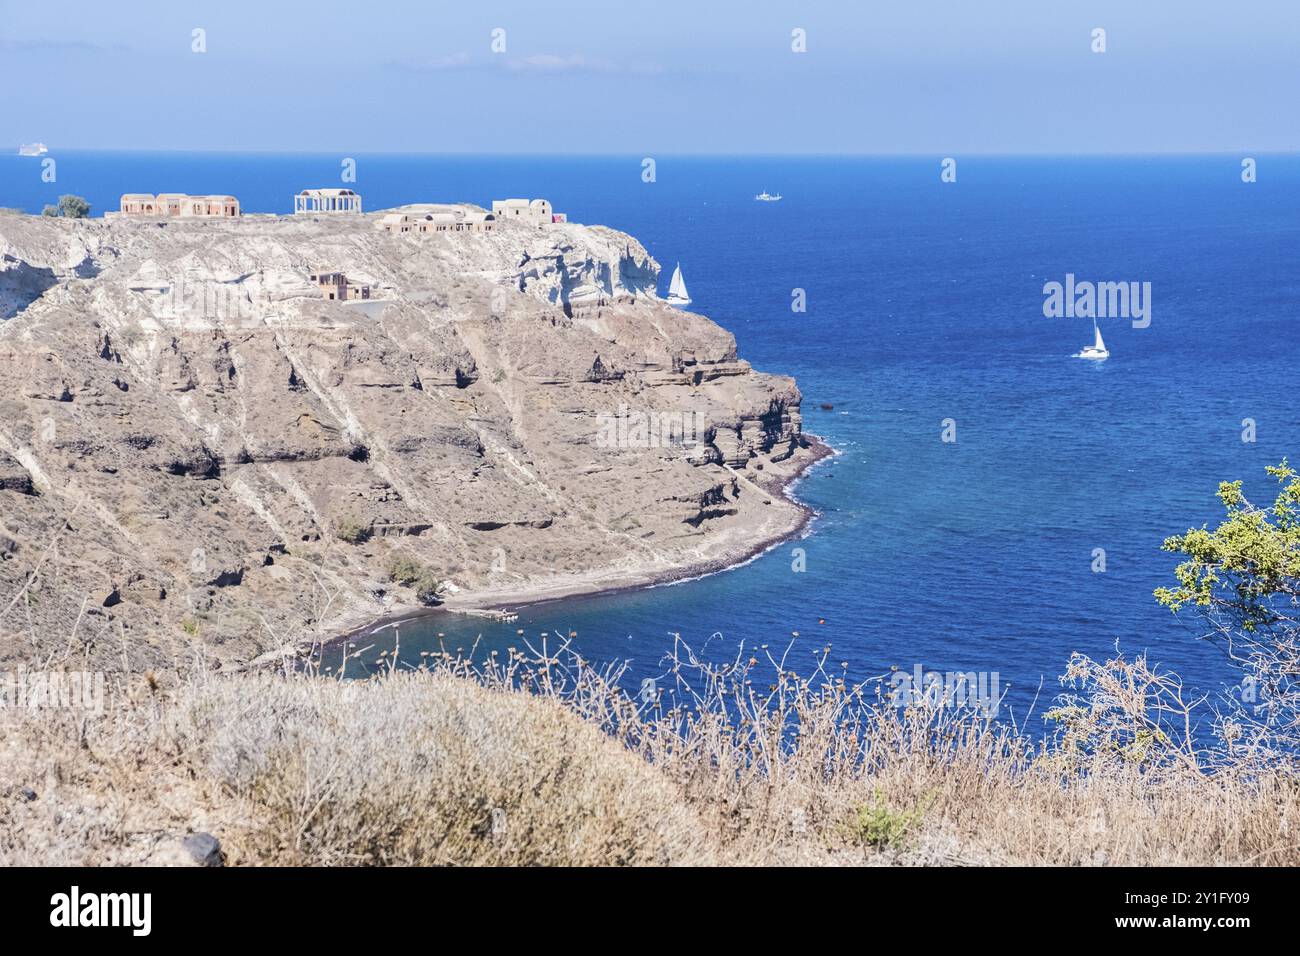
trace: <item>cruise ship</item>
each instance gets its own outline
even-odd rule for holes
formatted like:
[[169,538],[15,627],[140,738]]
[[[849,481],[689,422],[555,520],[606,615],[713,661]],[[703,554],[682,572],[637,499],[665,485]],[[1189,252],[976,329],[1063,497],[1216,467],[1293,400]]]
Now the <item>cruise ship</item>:
[[21,156],[39,156],[48,152],[46,145],[42,143],[33,143],[31,144],[21,144],[17,153]]

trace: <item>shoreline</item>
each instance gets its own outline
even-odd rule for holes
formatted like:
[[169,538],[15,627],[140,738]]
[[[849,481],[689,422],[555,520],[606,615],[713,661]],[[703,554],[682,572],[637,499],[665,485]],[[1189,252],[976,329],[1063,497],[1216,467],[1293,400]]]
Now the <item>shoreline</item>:
[[606,582],[597,577],[581,580],[578,576],[520,590],[515,598],[509,593],[479,592],[458,599],[456,595],[436,607],[395,609],[392,613],[372,618],[362,625],[346,626],[333,636],[313,643],[314,648],[332,647],[346,641],[372,635],[409,621],[447,614],[493,618],[577,597],[599,597],[682,584],[744,566],[785,543],[805,536],[818,511],[793,495],[797,486],[817,465],[838,455],[838,451],[815,434],[804,433],[806,458],[792,473],[765,483],[753,482],[774,497],[783,498],[797,509],[798,517],[792,526],[781,532],[765,536],[731,553],[660,571],[651,571],[647,574],[633,570],[623,573],[627,580]]

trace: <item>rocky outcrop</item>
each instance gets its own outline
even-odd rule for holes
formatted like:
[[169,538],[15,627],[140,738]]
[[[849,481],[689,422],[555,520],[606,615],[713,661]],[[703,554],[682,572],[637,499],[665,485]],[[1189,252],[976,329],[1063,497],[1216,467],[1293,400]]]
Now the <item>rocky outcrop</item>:
[[630,302],[653,295],[658,278],[658,268],[641,245],[630,237],[603,227],[579,227],[565,224],[539,232],[539,240],[527,247],[517,267],[520,290],[559,306],[569,315],[585,312],[611,303]]
[[30,495],[35,494],[31,478],[25,469],[14,459],[0,451],[0,492],[15,492],[21,494]]
[[[720,560],[788,532],[803,519],[799,508],[767,490],[807,462],[798,388],[789,378],[756,373],[737,356],[733,336],[701,316],[669,308],[655,296],[659,265],[634,238],[603,227],[502,225],[495,233],[393,235],[374,229],[374,218],[265,217],[209,222],[76,221],[0,215],[0,286],[15,304],[0,325],[0,538],[0,658],[80,641],[107,666],[119,665],[123,634],[141,665],[174,656],[195,643],[219,659],[242,659],[418,603],[408,587],[378,587],[395,558],[411,561],[450,583],[458,602],[509,600],[566,586],[579,590],[650,580],[666,572]],[[372,283],[377,300],[356,305],[323,300],[309,273],[338,270]],[[608,441],[610,418],[628,414],[700,425],[685,445],[671,429]]]
[[0,323],[19,314],[48,291],[66,280],[77,278],[93,278],[101,262],[112,258],[112,250],[101,245],[103,232],[71,230],[54,218],[25,216],[8,211],[0,212]]

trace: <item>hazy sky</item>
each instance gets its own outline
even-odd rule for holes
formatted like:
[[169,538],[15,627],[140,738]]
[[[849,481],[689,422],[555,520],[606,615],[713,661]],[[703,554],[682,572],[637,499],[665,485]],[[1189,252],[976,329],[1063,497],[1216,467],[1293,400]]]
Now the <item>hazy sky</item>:
[[[476,2],[126,0],[122,3],[0,0],[0,146],[39,139],[56,148],[396,151],[685,153],[692,152],[1029,152],[1266,151],[1300,149],[1300,0],[844,0],[832,3],[715,0]],[[807,53],[791,52],[791,30],[806,29]],[[206,30],[206,53],[191,52],[193,29]],[[1095,27],[1106,29],[1106,53],[1091,52]],[[491,52],[493,29],[505,29],[505,53]]]

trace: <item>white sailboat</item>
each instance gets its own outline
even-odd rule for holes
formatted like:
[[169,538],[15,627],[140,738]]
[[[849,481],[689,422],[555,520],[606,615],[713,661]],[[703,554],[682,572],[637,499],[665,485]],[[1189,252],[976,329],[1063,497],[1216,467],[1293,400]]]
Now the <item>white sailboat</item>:
[[1093,344],[1084,348],[1081,352],[1077,353],[1075,357],[1094,360],[1104,360],[1109,357],[1109,353],[1105,345],[1095,319],[1094,320],[1094,327],[1095,339]]
[[670,304],[682,306],[689,305],[691,301],[681,273],[680,262],[675,267],[666,301]]

